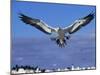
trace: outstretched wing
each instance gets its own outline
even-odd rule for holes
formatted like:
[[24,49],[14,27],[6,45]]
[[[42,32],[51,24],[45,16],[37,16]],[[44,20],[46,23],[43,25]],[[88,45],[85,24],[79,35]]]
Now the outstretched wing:
[[32,18],[29,17],[23,14],[20,14],[20,19],[25,23],[35,27],[41,31],[47,34],[50,34],[55,31],[55,29],[51,27],[50,27],[42,21],[38,19]]
[[69,34],[71,34],[77,31],[91,22],[91,19],[92,21],[94,17],[94,13],[91,13],[85,17],[75,21],[71,26],[67,27],[64,28],[64,32],[67,33],[65,32],[69,32]]

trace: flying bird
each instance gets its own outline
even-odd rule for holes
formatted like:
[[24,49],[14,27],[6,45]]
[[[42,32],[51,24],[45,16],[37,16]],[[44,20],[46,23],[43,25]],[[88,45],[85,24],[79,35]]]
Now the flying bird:
[[32,26],[38,29],[48,35],[51,35],[53,37],[50,37],[50,39],[56,42],[58,46],[62,48],[63,47],[65,47],[66,43],[67,45],[66,40],[69,40],[71,35],[72,34],[76,32],[82,28],[83,27],[87,25],[92,21],[94,17],[94,13],[93,12],[84,17],[74,21],[72,24],[67,27],[63,28],[60,27],[54,28],[46,24],[46,23],[39,19],[33,18],[32,18],[21,13],[20,14],[19,19],[20,17],[20,20],[24,22],[24,23]]

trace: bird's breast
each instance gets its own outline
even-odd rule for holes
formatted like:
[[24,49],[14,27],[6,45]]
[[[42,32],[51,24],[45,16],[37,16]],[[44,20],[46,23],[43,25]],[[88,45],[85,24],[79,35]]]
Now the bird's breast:
[[63,39],[65,34],[64,35],[64,31],[63,30],[59,30],[61,31],[58,31],[59,39]]

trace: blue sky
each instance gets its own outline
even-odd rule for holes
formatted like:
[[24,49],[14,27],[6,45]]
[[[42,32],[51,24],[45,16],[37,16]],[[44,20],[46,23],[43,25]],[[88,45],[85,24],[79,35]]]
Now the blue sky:
[[[53,27],[59,27],[57,26],[64,27],[69,26],[71,24],[76,20],[87,15],[91,12],[94,11],[95,13],[95,7],[93,6],[85,6],[73,5],[57,4],[42,3],[26,2],[13,2],[12,7],[13,5],[12,10],[12,19],[13,19],[12,23],[13,35],[17,37],[28,37],[26,36],[30,37],[35,35],[36,36],[41,36],[41,37],[45,34],[36,29],[30,26],[26,26],[22,21],[20,21],[19,17],[19,13],[22,13],[26,15],[31,17],[40,19],[42,20],[49,25]],[[88,32],[91,30],[94,30],[95,28],[94,21],[96,20],[94,20],[90,23],[91,24],[87,26],[78,32],[78,34],[85,33],[85,31]],[[42,35],[39,35],[40,34]]]
[[73,64],[76,66],[95,66],[95,17],[91,22],[91,23],[84,27],[74,34],[72,36],[70,40],[66,42],[69,44],[64,48],[59,48],[56,44],[56,43],[50,40],[49,37],[42,32],[33,27],[27,25],[22,22],[19,18],[19,13],[22,13],[28,16],[35,18],[42,19],[44,22],[53,27],[59,27],[57,26],[64,27],[68,26],[71,24],[76,20],[83,17],[87,15],[93,11],[95,12],[95,6],[82,6],[78,5],[62,4],[41,3],[35,2],[15,2],[15,0],[12,4],[12,17],[11,15],[12,23],[12,65],[20,64],[24,64],[24,65],[28,64],[30,65],[34,64],[40,66],[38,67],[46,68],[50,68],[48,69],[55,68],[59,68],[57,67],[63,68],[67,66],[71,66]]

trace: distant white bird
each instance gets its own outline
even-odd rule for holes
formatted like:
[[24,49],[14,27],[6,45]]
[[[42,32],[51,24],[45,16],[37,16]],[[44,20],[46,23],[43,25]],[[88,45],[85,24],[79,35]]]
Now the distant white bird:
[[92,21],[94,17],[94,13],[91,13],[86,16],[75,21],[74,23],[67,27],[63,28],[57,27],[59,28],[54,28],[49,26],[41,20],[29,17],[21,13],[20,15],[20,19],[25,23],[37,28],[38,29],[43,32],[49,35],[53,35],[54,36],[49,39],[56,41],[57,45],[60,47],[64,47],[66,44],[66,39],[67,41],[70,37],[70,34],[72,34],[77,31],[91,22],[91,19]]

